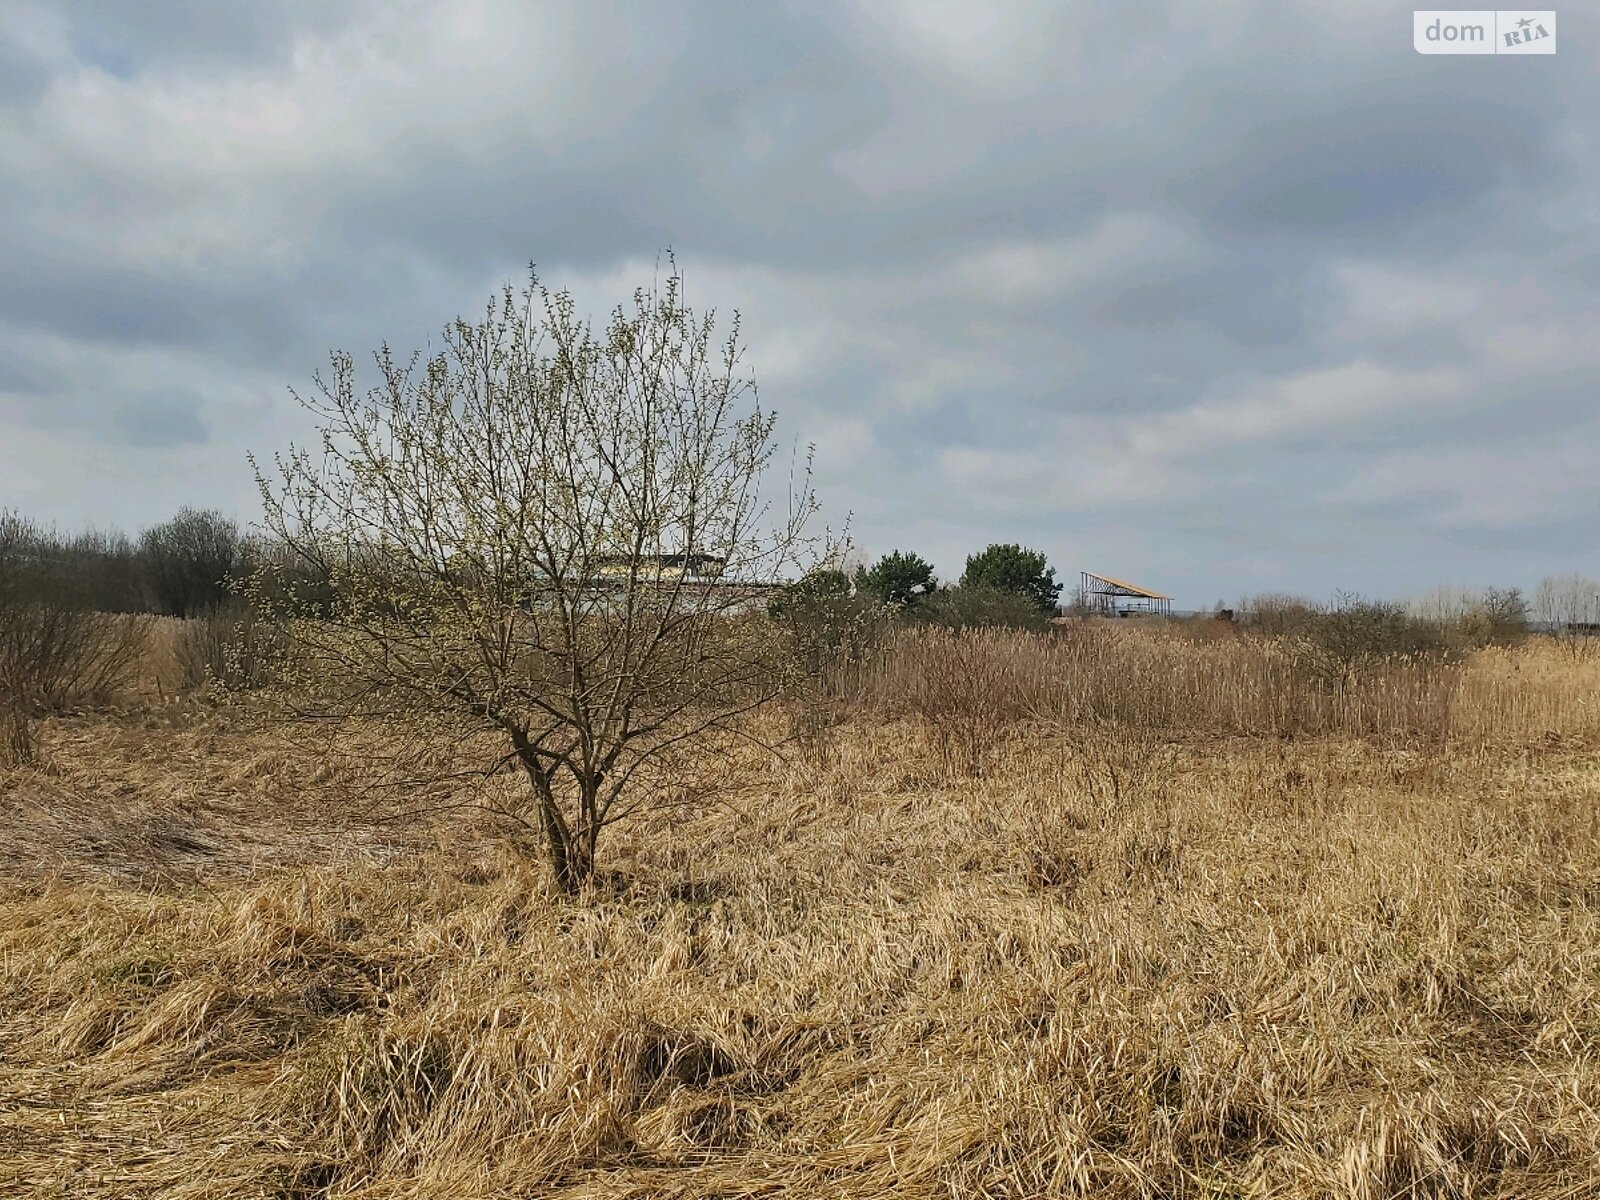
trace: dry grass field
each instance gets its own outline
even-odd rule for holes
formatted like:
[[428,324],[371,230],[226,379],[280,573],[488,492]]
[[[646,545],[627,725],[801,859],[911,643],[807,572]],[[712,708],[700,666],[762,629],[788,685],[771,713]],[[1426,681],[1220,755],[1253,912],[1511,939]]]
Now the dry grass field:
[[571,900],[483,817],[457,811],[395,825],[368,820],[357,760],[303,746],[258,705],[149,698],[40,725],[44,765],[0,775],[0,1197],[1046,1197],[1600,1197],[1600,663],[1546,643],[1480,653],[1460,668],[1401,665],[1336,691],[1304,684],[1270,647],[1128,629],[1040,640],[1019,635],[925,637],[860,670],[779,758],[742,749],[717,805],[619,827],[602,848],[602,885]]

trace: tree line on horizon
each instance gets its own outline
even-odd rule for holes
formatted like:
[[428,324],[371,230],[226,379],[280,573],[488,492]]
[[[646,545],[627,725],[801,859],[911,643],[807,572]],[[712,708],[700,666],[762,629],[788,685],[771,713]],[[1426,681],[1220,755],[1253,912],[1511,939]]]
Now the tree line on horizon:
[[[8,510],[0,511],[0,558],[26,565],[37,586],[64,593],[85,606],[109,613],[136,613],[183,618],[204,616],[236,606],[241,601],[236,583],[267,558],[284,557],[284,550],[218,511],[184,506],[172,517],[132,537],[122,531],[94,529],[69,534]],[[905,610],[977,614],[983,606],[1020,624],[1057,614],[1062,587],[1043,553],[1015,543],[994,543],[967,558],[965,569],[955,584],[941,584],[931,563],[915,552],[895,550],[850,572],[840,567],[822,567],[784,586],[771,606],[774,612],[812,598],[859,595]]]
[[[266,560],[292,558],[292,553],[219,511],[188,506],[133,537],[121,531],[92,528],[69,534],[9,510],[0,510],[0,559],[27,564],[32,585],[70,598],[75,603],[106,613],[136,613],[183,618],[211,615],[240,606],[238,582]],[[916,552],[897,548],[851,570],[839,565],[822,565],[782,587],[768,606],[774,616],[819,603],[858,600],[936,624],[1036,626],[1057,614],[1088,612],[1081,596],[1062,601],[1063,588],[1044,553],[1016,543],[994,543],[967,557],[963,573],[952,583],[939,580],[934,564]],[[1239,598],[1231,607],[1220,599],[1214,609],[1275,628],[1292,626],[1309,615],[1362,603],[1385,603],[1421,621],[1444,625],[1473,615],[1502,629],[1530,623],[1548,631],[1594,632],[1600,625],[1600,582],[1577,573],[1545,576],[1530,598],[1514,587],[1441,587],[1408,601],[1368,601],[1343,593],[1327,604],[1293,593],[1263,593]]]
[[232,606],[237,601],[230,584],[266,552],[265,544],[220,512],[184,506],[175,516],[132,537],[122,532],[91,529],[69,535],[14,512],[0,510],[0,557],[10,566],[10,574],[36,591],[105,613],[144,614],[185,618],[207,615]]
[[840,614],[851,609],[878,609],[929,623],[955,627],[1001,625],[1026,628],[1042,626],[1060,611],[1059,600],[1062,588],[1043,553],[1015,543],[994,543],[967,558],[964,571],[954,584],[941,584],[931,563],[915,552],[896,549],[850,572],[840,566],[826,564],[780,590],[768,606],[775,618],[831,610]]

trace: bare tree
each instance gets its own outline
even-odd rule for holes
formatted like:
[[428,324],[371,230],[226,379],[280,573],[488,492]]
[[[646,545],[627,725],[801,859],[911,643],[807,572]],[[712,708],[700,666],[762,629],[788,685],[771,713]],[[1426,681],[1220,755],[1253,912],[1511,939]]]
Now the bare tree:
[[1533,617],[1549,632],[1565,640],[1575,649],[1593,644],[1595,636],[1600,636],[1600,582],[1575,574],[1547,577],[1540,582],[1534,594]]
[[1479,587],[1441,586],[1408,603],[1407,610],[1412,617],[1437,627],[1450,645],[1465,650],[1511,644],[1526,634],[1529,607],[1520,589],[1491,586]]
[[230,599],[229,578],[246,571],[246,543],[237,525],[221,513],[184,507],[175,517],[146,531],[139,542],[154,600],[160,612],[181,617],[194,617],[219,612]]
[[278,616],[295,644],[291,673],[319,716],[379,714],[461,732],[487,731],[500,748],[486,770],[515,764],[528,781],[525,798],[498,807],[540,837],[561,887],[577,890],[591,877],[601,830],[639,809],[680,795],[688,758],[707,738],[740,732],[746,716],[782,691],[787,670],[778,631],[764,615],[757,586],[783,577],[825,551],[805,531],[815,507],[806,472],[790,483],[787,505],[769,504],[761,485],[773,456],[773,415],[761,409],[743,369],[737,319],[725,340],[714,340],[714,316],[690,311],[675,263],[668,276],[615,310],[602,331],[580,317],[569,293],[548,291],[532,275],[524,290],[504,289],[479,322],[455,321],[436,356],[401,360],[381,349],[376,387],[360,392],[351,358],[340,354],[305,404],[322,426],[321,452],[290,451],[269,483],[259,469],[268,533],[290,553],[255,574],[250,591],[263,611]]

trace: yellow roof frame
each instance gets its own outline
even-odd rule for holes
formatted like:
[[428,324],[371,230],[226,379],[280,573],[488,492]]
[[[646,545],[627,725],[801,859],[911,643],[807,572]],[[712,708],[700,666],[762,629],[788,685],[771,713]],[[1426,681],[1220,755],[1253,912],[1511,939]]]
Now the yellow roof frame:
[[1170,596],[1147,589],[1135,584],[1112,577],[1092,572],[1084,572],[1089,578],[1101,581],[1141,597],[1158,600],[1172,600]]

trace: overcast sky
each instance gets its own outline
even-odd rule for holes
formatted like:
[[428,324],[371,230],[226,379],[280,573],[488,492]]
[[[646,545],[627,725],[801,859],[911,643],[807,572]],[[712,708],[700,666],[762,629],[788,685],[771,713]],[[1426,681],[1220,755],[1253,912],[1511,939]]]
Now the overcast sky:
[[1134,0],[647,3],[0,0],[0,504],[61,524],[142,527],[188,503],[255,515],[246,450],[268,453],[306,431],[288,388],[305,386],[333,348],[419,347],[528,264],[602,310],[648,279],[661,249],[675,248],[694,300],[743,312],[753,371],[788,440],[816,443],[821,498],[868,552],[915,548],[954,576],[972,548],[1013,539],[1041,547],[1070,583],[1082,567],[1140,581],[1193,608],[1263,590],[1408,596],[1437,584],[1532,583],[1549,572],[1600,572],[1600,24],[1594,4],[1562,9],[1556,56],[1418,56],[1408,6],[1352,0]]

